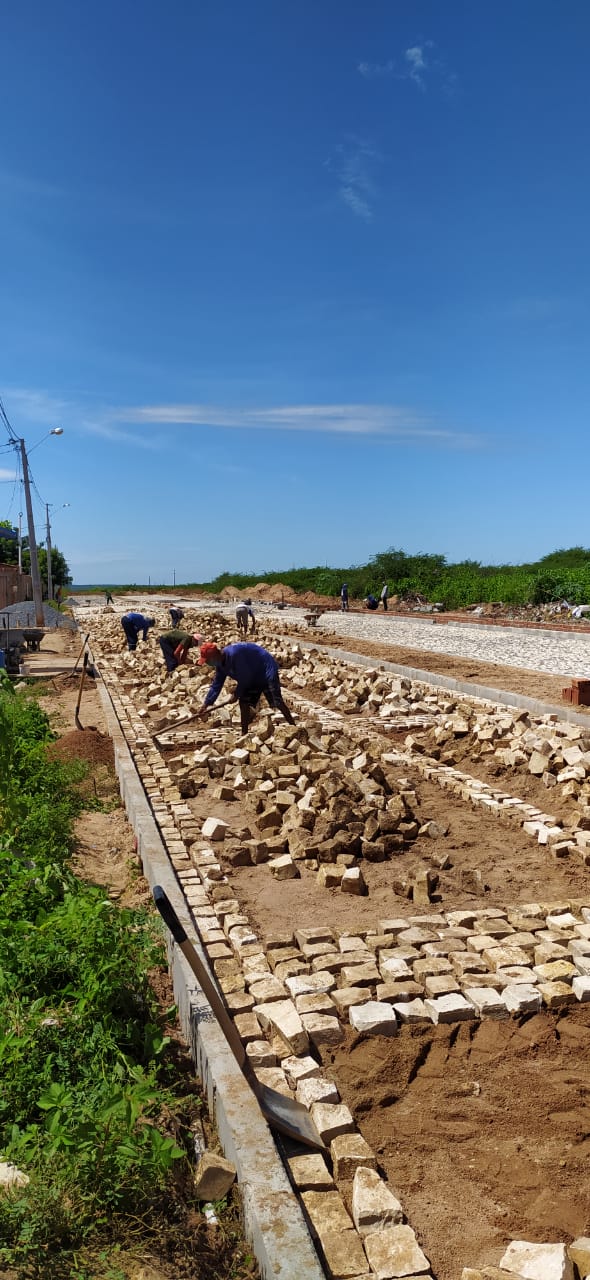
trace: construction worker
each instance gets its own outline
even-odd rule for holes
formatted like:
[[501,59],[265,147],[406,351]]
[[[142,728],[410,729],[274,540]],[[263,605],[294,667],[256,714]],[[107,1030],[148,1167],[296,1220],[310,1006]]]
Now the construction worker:
[[254,715],[260,696],[264,695],[271,708],[279,710],[290,725],[294,723],[293,716],[283,700],[280,684],[278,665],[274,657],[262,647],[252,643],[239,643],[230,645],[221,650],[215,643],[201,644],[199,662],[216,668],[216,673],[199,714],[203,716],[207,715],[217,698],[228,676],[237,682],[233,700],[238,702],[241,716],[241,731],[245,734]]
[[255,617],[251,607],[251,599],[247,598],[236,609],[236,619],[238,632],[246,636],[248,632],[248,619],[252,619],[252,632],[254,635],[256,626]]
[[178,628],[179,625],[184,616],[184,611],[179,606],[171,605],[169,609],[170,616],[173,628]]
[[178,628],[174,628],[162,634],[159,638],[159,643],[163,655],[167,673],[171,674],[178,666],[186,661],[190,649],[201,645],[203,637],[198,634],[192,634]]
[[140,613],[134,612],[130,612],[122,616],[121,620],[121,624],[125,634],[129,651],[136,651],[140,631],[144,642],[147,638],[148,630],[155,625],[155,619],[146,617]]
[[384,582],[380,595],[380,600],[383,606],[384,611],[388,611],[388,601],[389,591],[388,584]]
[[341,611],[349,611],[349,601],[348,586],[345,582],[341,588],[340,596],[341,598]]

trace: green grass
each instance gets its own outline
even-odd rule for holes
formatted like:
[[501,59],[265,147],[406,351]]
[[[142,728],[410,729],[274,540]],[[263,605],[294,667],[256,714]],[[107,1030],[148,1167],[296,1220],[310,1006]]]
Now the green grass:
[[0,1159],[14,1162],[30,1179],[27,1186],[0,1196],[0,1266],[13,1268],[20,1278],[75,1275],[72,1258],[97,1237],[125,1232],[124,1224],[161,1218],[163,1204],[174,1202],[179,1166],[191,1177],[183,1135],[199,1103],[184,1087],[175,1094],[175,1070],[161,1026],[160,1012],[149,982],[149,972],[164,961],[160,927],[150,914],[115,908],[103,889],[78,882],[70,867],[74,821],[84,801],[79,787],[85,766],[53,760],[46,749],[53,738],[46,715],[26,691],[16,693],[6,678],[0,681],[0,1135]]

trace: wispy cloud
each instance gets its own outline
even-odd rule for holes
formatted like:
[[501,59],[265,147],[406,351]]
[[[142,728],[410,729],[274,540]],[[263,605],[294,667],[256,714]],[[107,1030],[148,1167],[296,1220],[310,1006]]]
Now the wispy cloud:
[[[114,406],[58,397],[42,391],[20,389],[19,393],[6,391],[5,402],[15,420],[17,403],[22,418],[29,414],[37,425],[63,425],[66,430],[96,435],[115,447],[123,445],[149,450],[169,449],[168,428],[194,428],[200,432],[225,429],[336,435],[410,444],[425,444],[452,449],[472,449],[481,447],[483,439],[480,435],[451,427],[433,415],[407,405],[359,403],[312,403],[261,405],[248,408],[214,403],[173,402]],[[0,480],[15,480],[14,470],[0,469]],[[55,414],[55,405],[62,409],[58,418]],[[232,466],[222,461],[219,465],[227,468]]]
[[258,429],[388,438],[395,441],[430,442],[449,447],[472,448],[481,442],[477,436],[444,427],[433,418],[402,406],[362,404],[306,404],[246,409],[199,404],[164,404],[139,406],[120,411],[123,420],[132,423],[181,425],[211,428]]
[[424,74],[427,69],[427,62],[425,58],[423,46],[417,46],[406,49],[404,56],[409,68],[409,76],[422,90],[424,87]]
[[389,59],[386,63],[371,63],[364,61],[359,63],[357,69],[362,76],[367,79],[377,79],[391,76],[395,74],[396,65],[393,59]]
[[17,471],[3,468],[0,468],[0,482],[14,482],[17,477]]
[[426,91],[428,83],[436,83],[443,93],[448,94],[455,90],[456,76],[449,71],[443,58],[436,52],[433,40],[424,40],[407,48],[396,58],[391,58],[384,62],[375,62],[361,61],[357,66],[357,70],[362,77],[368,80],[376,80],[385,78],[412,81],[422,92]]
[[377,193],[377,188],[373,178],[373,169],[381,160],[380,154],[369,141],[351,135],[336,146],[332,155],[326,162],[326,167],[336,179],[339,198],[355,216],[367,222],[372,220],[374,203]]

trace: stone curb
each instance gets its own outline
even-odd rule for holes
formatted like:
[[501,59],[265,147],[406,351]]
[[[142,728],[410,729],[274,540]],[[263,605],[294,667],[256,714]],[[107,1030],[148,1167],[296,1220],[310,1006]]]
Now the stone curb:
[[[323,1280],[324,1275],[296,1197],[293,1192],[269,1130],[216,1021],[181,952],[170,939],[168,949],[181,1028],[194,1057],[216,1125],[225,1156],[235,1164],[241,1191],[245,1232],[252,1244],[263,1280]],[[149,886],[159,883],[164,888],[189,934],[193,933],[187,906],[151,810],[106,685],[100,675],[96,684],[113,744],[122,799],[138,843],[138,851]],[[192,941],[207,964],[196,938]]]

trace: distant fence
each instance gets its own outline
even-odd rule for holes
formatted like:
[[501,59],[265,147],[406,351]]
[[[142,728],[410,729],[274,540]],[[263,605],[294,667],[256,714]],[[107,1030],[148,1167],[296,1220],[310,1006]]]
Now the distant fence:
[[0,565],[0,609],[23,601],[32,600],[32,580],[30,576],[19,572],[18,567],[6,565]]

